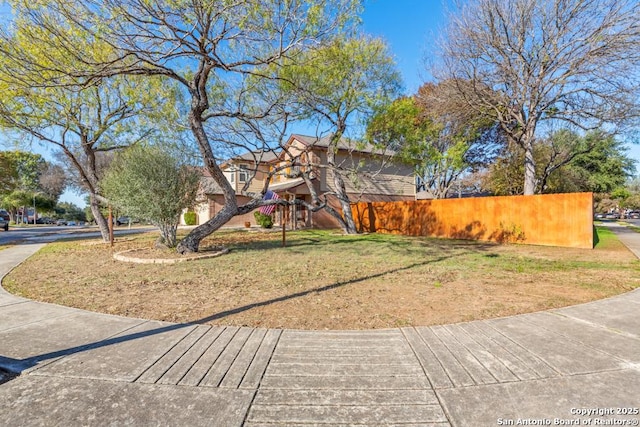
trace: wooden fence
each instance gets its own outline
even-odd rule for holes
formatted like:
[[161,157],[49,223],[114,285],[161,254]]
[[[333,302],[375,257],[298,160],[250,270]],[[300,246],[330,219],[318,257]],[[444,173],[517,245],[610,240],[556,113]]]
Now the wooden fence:
[[592,193],[573,193],[544,195],[492,197],[392,202],[359,203],[351,206],[358,227],[361,231],[477,240],[582,248],[593,248],[593,197]]

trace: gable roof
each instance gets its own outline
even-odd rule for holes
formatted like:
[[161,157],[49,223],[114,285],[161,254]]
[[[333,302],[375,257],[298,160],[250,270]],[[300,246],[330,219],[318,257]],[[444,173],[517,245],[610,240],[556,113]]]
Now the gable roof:
[[[351,139],[343,138],[338,141],[337,148],[341,150],[373,154],[386,154],[388,155],[393,154],[391,150],[378,148],[368,143],[362,143]],[[316,147],[325,149],[329,147],[331,142],[331,134],[321,137],[316,137],[297,134],[292,134],[287,144],[291,143],[293,139],[298,141],[311,148]]]
[[257,150],[255,151],[250,151],[237,156],[231,158],[225,161],[221,165],[221,167],[224,168],[238,161],[243,162],[241,161],[256,163],[269,163],[277,159],[280,153],[278,153],[272,150]]
[[269,151],[263,150],[256,150],[258,151],[248,152],[243,154],[235,157],[231,160],[241,160],[254,162],[259,160],[262,162],[269,162],[274,160],[280,155],[274,151],[270,150]]
[[[279,159],[287,150],[282,150],[278,152],[274,150],[257,150],[255,151],[250,151],[234,157],[222,163],[223,168],[229,166],[235,162],[240,161],[266,163],[271,163]],[[394,155],[393,151],[389,149],[381,149],[370,144],[342,137],[338,142],[337,146],[338,150],[380,155]],[[308,148],[311,149],[315,148],[326,149],[330,146],[332,134],[321,137],[317,137],[299,134],[292,134],[287,141],[286,145],[290,145],[295,140],[300,142]]]

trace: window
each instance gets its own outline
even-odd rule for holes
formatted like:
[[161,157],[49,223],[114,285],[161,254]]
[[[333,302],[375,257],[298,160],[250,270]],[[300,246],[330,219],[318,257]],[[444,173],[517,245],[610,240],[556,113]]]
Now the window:
[[239,178],[239,182],[241,182],[243,183],[247,181],[249,176],[246,165],[240,165]]

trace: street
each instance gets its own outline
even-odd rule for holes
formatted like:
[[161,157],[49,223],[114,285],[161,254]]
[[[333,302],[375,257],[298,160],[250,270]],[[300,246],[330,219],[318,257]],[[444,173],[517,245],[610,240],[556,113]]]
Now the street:
[[[10,226],[9,231],[0,231],[0,245],[4,245],[19,242],[29,241],[46,242],[74,236],[78,237],[95,238],[100,236],[100,230],[95,226],[27,226],[21,227]],[[115,235],[144,232],[151,230],[147,227],[133,227],[130,229],[126,227],[117,227],[113,230]]]

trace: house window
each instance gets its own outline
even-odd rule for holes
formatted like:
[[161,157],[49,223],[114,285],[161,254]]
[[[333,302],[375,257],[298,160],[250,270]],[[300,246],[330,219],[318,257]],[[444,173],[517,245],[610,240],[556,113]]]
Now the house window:
[[230,175],[230,183],[234,183],[235,177],[235,173],[233,170]]
[[246,182],[248,179],[249,173],[246,165],[240,165],[239,178],[239,182]]

